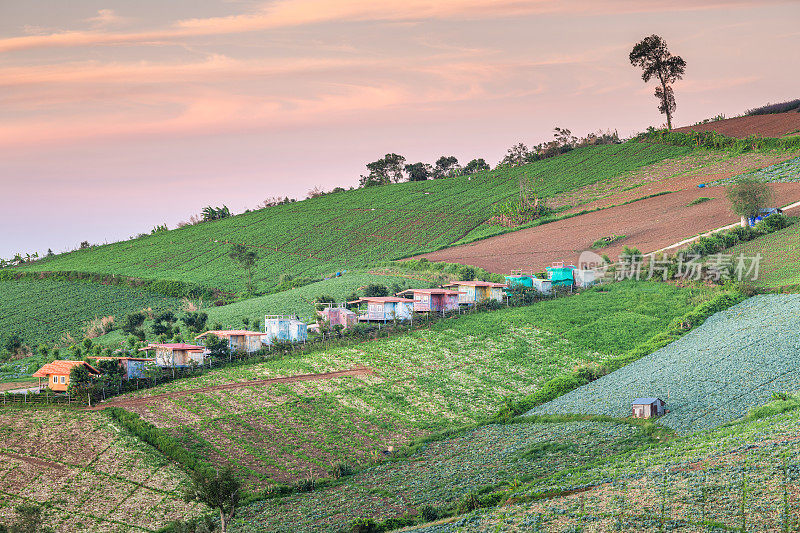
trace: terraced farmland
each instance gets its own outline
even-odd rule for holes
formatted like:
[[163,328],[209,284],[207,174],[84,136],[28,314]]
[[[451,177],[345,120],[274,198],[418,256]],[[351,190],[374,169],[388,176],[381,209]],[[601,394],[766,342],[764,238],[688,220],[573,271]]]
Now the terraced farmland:
[[[796,438],[800,429],[800,413],[794,411],[753,422],[740,423],[678,439],[634,453],[619,455],[587,468],[558,470],[550,479],[532,482],[511,493],[512,498],[534,500],[475,511],[439,524],[409,528],[412,533],[473,533],[489,531],[623,531],[652,532],[677,531],[797,531],[800,509],[800,441]],[[556,491],[558,496],[541,498],[549,491]]]
[[440,507],[456,501],[484,487],[507,483],[513,480],[524,481],[547,478],[555,471],[580,467],[622,453],[651,442],[637,427],[613,422],[576,421],[563,423],[523,423],[484,426],[460,435],[427,443],[417,452],[402,460],[384,463],[361,472],[337,486],[254,503],[242,509],[233,525],[233,531],[302,531],[339,532],[342,526],[357,518],[367,516],[377,520],[397,516],[405,512],[413,512],[424,505]]
[[128,287],[86,282],[74,282],[45,279],[37,280],[22,279],[18,280],[0,280],[0,335],[19,332],[27,344],[34,347],[41,343],[60,343],[64,335],[69,334],[78,339],[83,338],[85,324],[96,317],[114,316],[118,319],[129,312],[149,308],[155,310],[178,309],[181,305],[181,300]]
[[[145,400],[149,395],[162,395],[149,401],[139,401],[126,407],[160,427],[166,428],[188,447],[215,462],[232,464],[253,488],[290,481],[312,474],[316,477],[328,475],[332,465],[340,461],[369,463],[379,451],[444,427],[473,422],[496,411],[507,398],[518,398],[536,390],[543,382],[580,364],[623,352],[665,328],[669,321],[714,295],[711,291],[679,288],[659,283],[625,283],[611,285],[607,292],[591,291],[572,297],[546,301],[532,306],[466,316],[437,323],[434,328],[395,338],[269,361],[261,364],[212,371],[198,378],[182,380],[124,396]],[[265,385],[247,383],[252,380],[303,374],[314,374],[365,367],[375,372],[360,375]],[[171,398],[168,393],[232,383],[244,384],[234,389],[200,391]],[[613,323],[616,327],[597,338],[596,329]]]
[[162,456],[113,424],[108,416],[101,413],[77,412],[58,409],[36,410],[11,409],[0,412],[0,477],[2,481],[0,504],[0,521],[11,523],[15,517],[14,508],[22,503],[36,503],[44,508],[44,523],[62,532],[99,531],[104,532],[153,531],[173,520],[185,519],[207,511],[203,507],[183,502],[180,491],[187,475]]
[[24,270],[83,271],[125,275],[142,278],[188,281],[236,291],[245,287],[245,276],[227,256],[231,243],[244,244],[256,250],[262,257],[255,269],[256,286],[263,289],[274,286],[282,272],[296,276],[319,277],[341,269],[348,269],[437,249],[456,242],[492,216],[492,205],[518,195],[518,178],[524,175],[534,180],[542,178],[539,194],[547,197],[615,177],[662,160],[691,153],[691,148],[639,143],[581,148],[562,156],[512,169],[504,169],[457,178],[407,183],[342,192],[296,203],[269,208],[234,217],[62,255],[19,268]]
[[590,413],[620,417],[629,415],[632,399],[639,397],[659,397],[666,401],[669,412],[657,422],[681,432],[690,432],[719,426],[743,416],[753,407],[768,402],[773,392],[786,392],[800,389],[800,373],[797,368],[797,355],[800,344],[800,295],[761,295],[749,299],[711,317],[701,326],[675,342],[625,367],[532,410],[530,414],[558,413]]

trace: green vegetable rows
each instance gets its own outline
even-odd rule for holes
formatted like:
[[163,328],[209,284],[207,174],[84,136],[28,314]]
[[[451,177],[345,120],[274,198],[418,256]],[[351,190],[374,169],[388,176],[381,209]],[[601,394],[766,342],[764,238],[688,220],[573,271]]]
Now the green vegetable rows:
[[800,374],[797,370],[797,355],[800,344],[800,317],[797,313],[800,295],[763,295],[751,298],[710,318],[701,326],[677,341],[633,363],[533,410],[531,414],[558,413],[592,413],[620,417],[629,415],[632,399],[639,397],[659,397],[666,401],[669,412],[658,422],[679,431],[686,432],[715,427],[745,415],[748,410],[769,400],[773,392],[800,390]]
[[128,312],[149,308],[154,310],[179,309],[181,300],[122,286],[103,285],[89,282],[71,282],[46,279],[41,280],[21,279],[0,281],[0,333],[9,334],[16,331],[21,333],[26,343],[32,346],[42,343],[59,342],[64,334],[69,333],[78,339],[83,337],[83,328],[88,321],[96,317],[115,316],[118,320]]

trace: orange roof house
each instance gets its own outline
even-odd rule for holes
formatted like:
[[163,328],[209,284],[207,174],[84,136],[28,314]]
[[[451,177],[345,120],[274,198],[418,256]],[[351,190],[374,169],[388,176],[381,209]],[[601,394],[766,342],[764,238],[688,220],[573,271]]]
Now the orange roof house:
[[45,365],[32,375],[39,379],[41,389],[41,378],[47,378],[48,386],[51,390],[58,391],[67,391],[70,381],[70,374],[73,368],[77,366],[84,365],[91,375],[100,375],[101,372],[84,361],[62,360],[57,360]]

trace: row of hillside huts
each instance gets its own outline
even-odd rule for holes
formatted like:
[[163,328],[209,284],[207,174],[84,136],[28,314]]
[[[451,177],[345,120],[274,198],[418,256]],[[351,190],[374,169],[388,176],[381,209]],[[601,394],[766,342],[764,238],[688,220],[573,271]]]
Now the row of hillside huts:
[[[362,307],[357,313],[342,304],[331,304],[318,312],[319,320],[327,322],[331,326],[341,326],[346,329],[358,323],[401,321],[411,320],[415,313],[446,313],[487,301],[504,302],[508,289],[521,286],[532,288],[544,294],[551,294],[553,285],[571,285],[586,286],[591,283],[587,271],[580,271],[572,266],[555,265],[547,270],[551,279],[540,279],[534,275],[518,272],[506,277],[506,284],[483,281],[456,281],[437,288],[408,289],[393,296],[377,297],[364,297],[346,304]],[[307,341],[308,330],[318,325],[308,325],[293,315],[266,315],[264,322],[264,331],[236,330],[217,330],[207,331],[195,337],[198,344],[176,343],[152,343],[140,349],[143,357],[94,357],[91,361],[116,360],[121,367],[124,380],[145,378],[147,366],[166,368],[184,368],[206,364],[210,351],[203,345],[210,334],[226,339],[231,350],[251,354],[275,343]],[[69,376],[75,366],[84,365],[90,375],[100,375],[100,371],[93,365],[84,361],[58,360],[41,367],[33,376],[45,380],[49,388],[56,391],[66,391],[69,386]]]

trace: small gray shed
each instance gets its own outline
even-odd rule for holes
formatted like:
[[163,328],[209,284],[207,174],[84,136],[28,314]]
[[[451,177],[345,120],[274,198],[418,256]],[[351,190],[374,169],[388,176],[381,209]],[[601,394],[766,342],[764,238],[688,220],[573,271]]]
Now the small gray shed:
[[632,410],[633,417],[638,418],[651,418],[661,416],[665,413],[665,402],[659,398],[648,398],[638,398],[633,401]]

